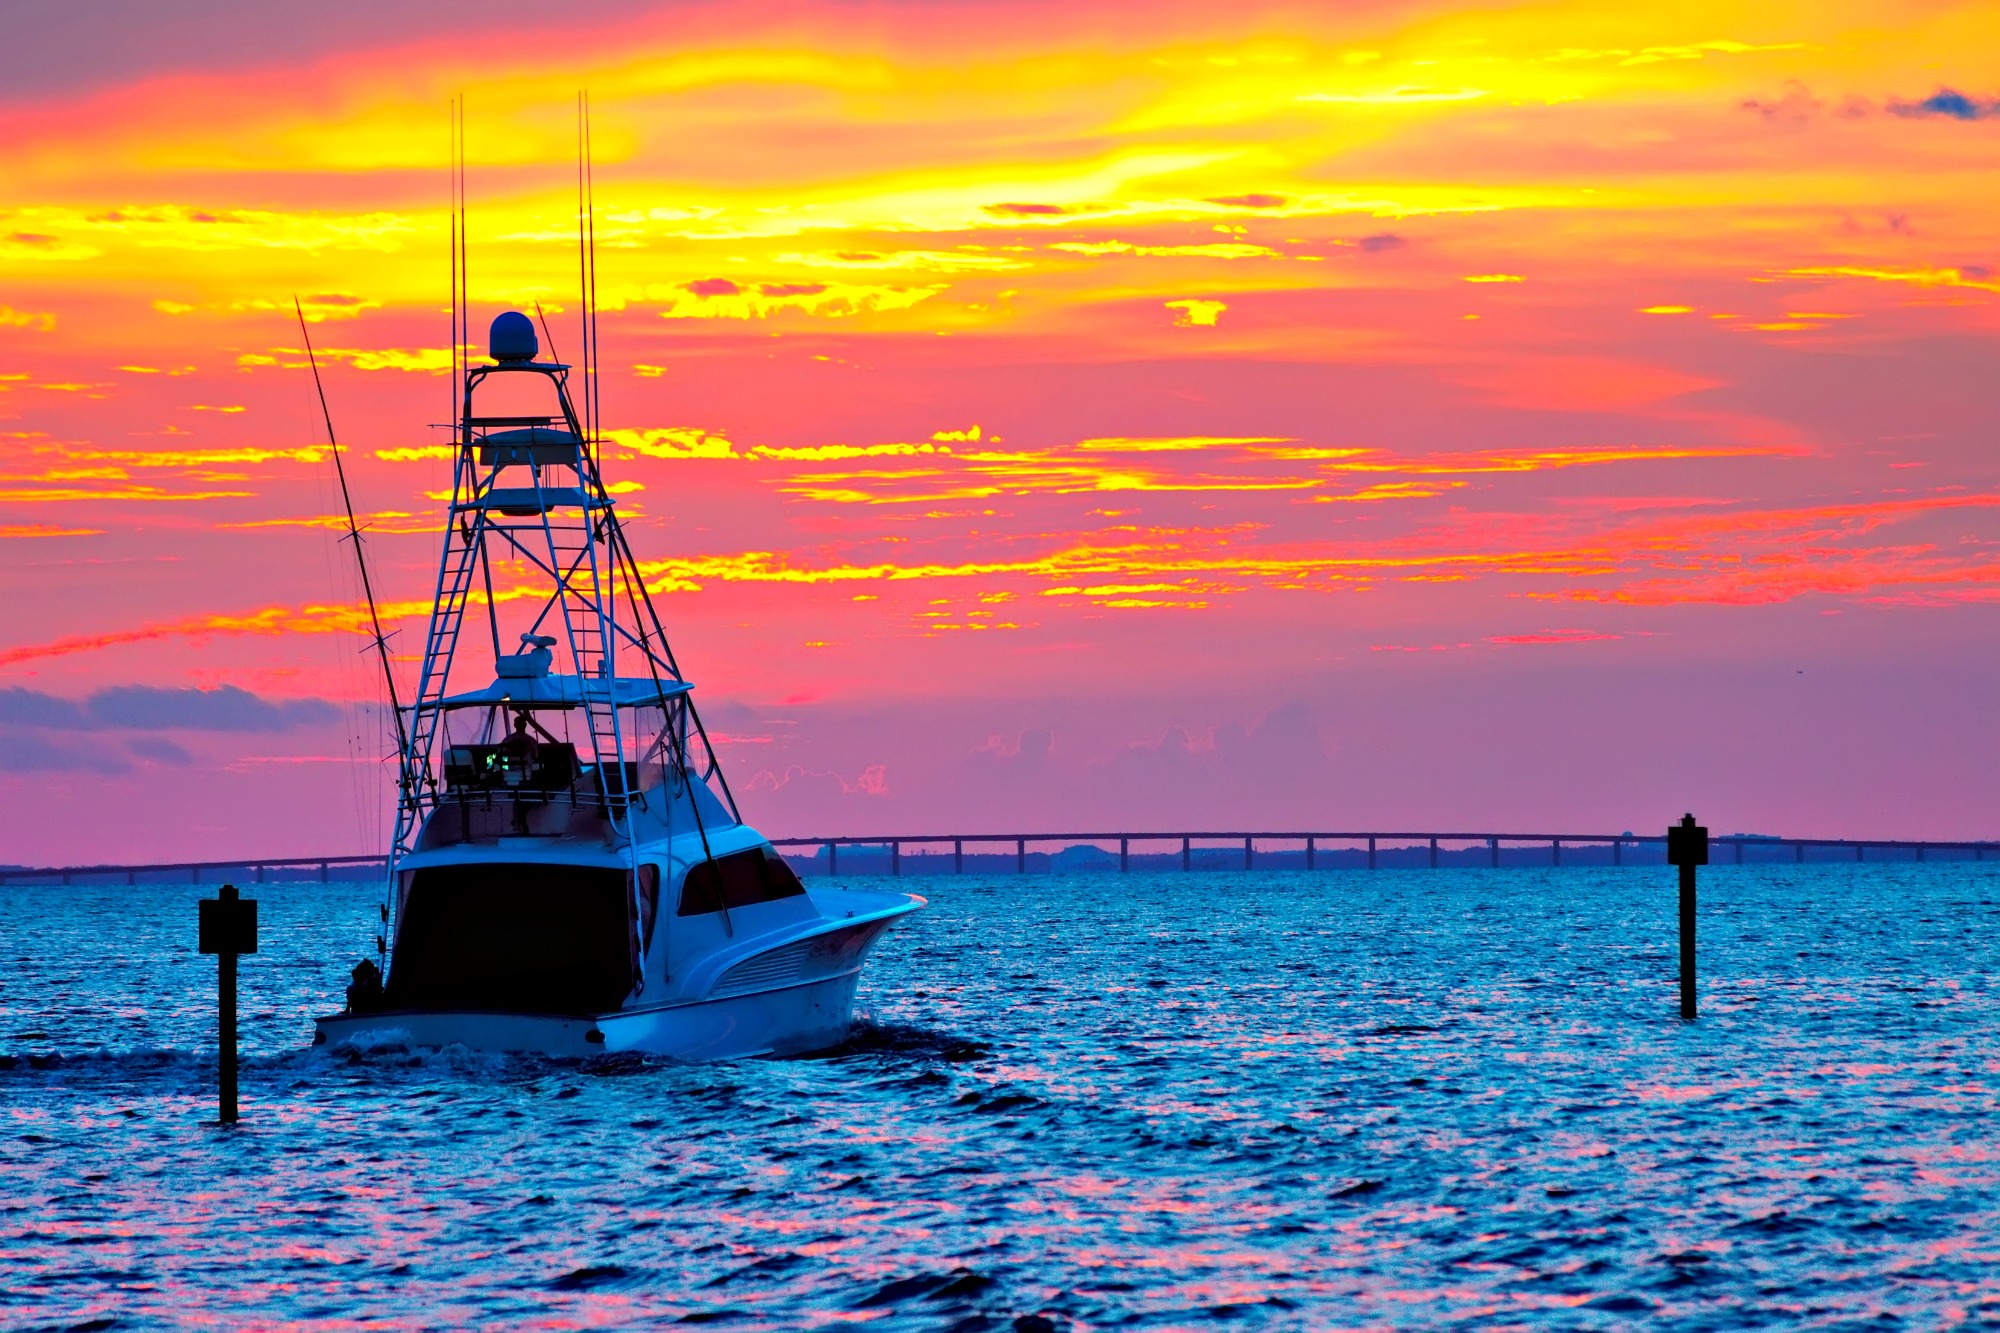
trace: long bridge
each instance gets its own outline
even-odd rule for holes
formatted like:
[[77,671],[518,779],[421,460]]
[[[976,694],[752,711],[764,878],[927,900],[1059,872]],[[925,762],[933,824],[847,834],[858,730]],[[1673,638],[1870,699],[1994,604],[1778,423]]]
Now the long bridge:
[[[1445,832],[1200,832],[1031,833],[772,838],[798,868],[814,873],[896,874],[1010,870],[1014,873],[1129,870],[1413,868],[1663,864],[1665,835]],[[0,884],[200,883],[227,877],[254,882],[374,878],[387,871],[382,855],[254,857],[214,861],[0,868]],[[1753,834],[1722,834],[1711,837],[1713,860],[1725,864],[1956,860],[1984,861],[1989,853],[2000,856],[2000,840],[1944,840],[1793,838]]]

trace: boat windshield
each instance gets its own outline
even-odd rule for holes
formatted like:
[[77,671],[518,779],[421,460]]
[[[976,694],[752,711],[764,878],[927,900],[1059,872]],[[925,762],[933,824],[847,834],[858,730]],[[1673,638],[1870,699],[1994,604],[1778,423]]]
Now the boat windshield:
[[689,916],[715,912],[726,906],[731,909],[803,895],[806,891],[795,872],[772,847],[766,845],[703,862],[691,867],[683,882],[677,915]]

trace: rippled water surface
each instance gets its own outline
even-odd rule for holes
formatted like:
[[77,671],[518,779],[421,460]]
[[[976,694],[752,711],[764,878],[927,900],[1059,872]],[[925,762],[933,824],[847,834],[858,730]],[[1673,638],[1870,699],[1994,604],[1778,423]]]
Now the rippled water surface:
[[9,1327],[617,1327],[711,1320],[742,1329],[865,1323],[892,1328],[1134,1327],[1925,1327],[2000,1320],[1995,1101],[2000,864],[1712,868],[1703,883],[1703,1018],[1678,1022],[1668,871],[1632,870],[1239,873],[906,880],[933,903],[879,948],[863,984],[866,1026],[830,1058],[702,1066],[307,1049],[311,1026],[372,934],[373,889],[358,885],[262,885],[262,953],[244,962],[245,1121],[232,1131],[212,1126],[213,961],[193,953],[196,888],[0,888],[0,1324]]

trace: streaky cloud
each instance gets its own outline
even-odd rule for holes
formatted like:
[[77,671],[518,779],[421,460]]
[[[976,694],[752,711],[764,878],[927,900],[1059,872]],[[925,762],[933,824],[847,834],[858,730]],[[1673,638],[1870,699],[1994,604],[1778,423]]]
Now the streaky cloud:
[[[125,685],[99,689],[78,702],[21,687],[0,688],[0,724],[44,730],[75,731],[115,729],[147,731],[178,730],[225,732],[277,732],[336,721],[342,716],[339,707],[323,699],[270,700],[235,686],[225,685],[209,689]],[[137,751],[159,759],[163,752],[156,746],[152,752]]]

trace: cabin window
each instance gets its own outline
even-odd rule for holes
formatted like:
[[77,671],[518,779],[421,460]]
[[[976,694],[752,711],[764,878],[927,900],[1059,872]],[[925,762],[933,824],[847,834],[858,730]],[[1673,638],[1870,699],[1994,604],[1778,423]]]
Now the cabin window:
[[656,864],[641,864],[637,871],[638,911],[642,948],[648,952],[651,948],[658,907],[660,870]]
[[629,870],[554,864],[476,864],[432,867],[414,870],[404,901],[387,991],[390,1008],[582,1015],[616,1009],[632,988]]
[[793,870],[773,848],[767,846],[726,855],[691,867],[683,882],[678,910],[679,916],[692,916],[719,911],[724,905],[731,909],[803,895],[806,891]]

